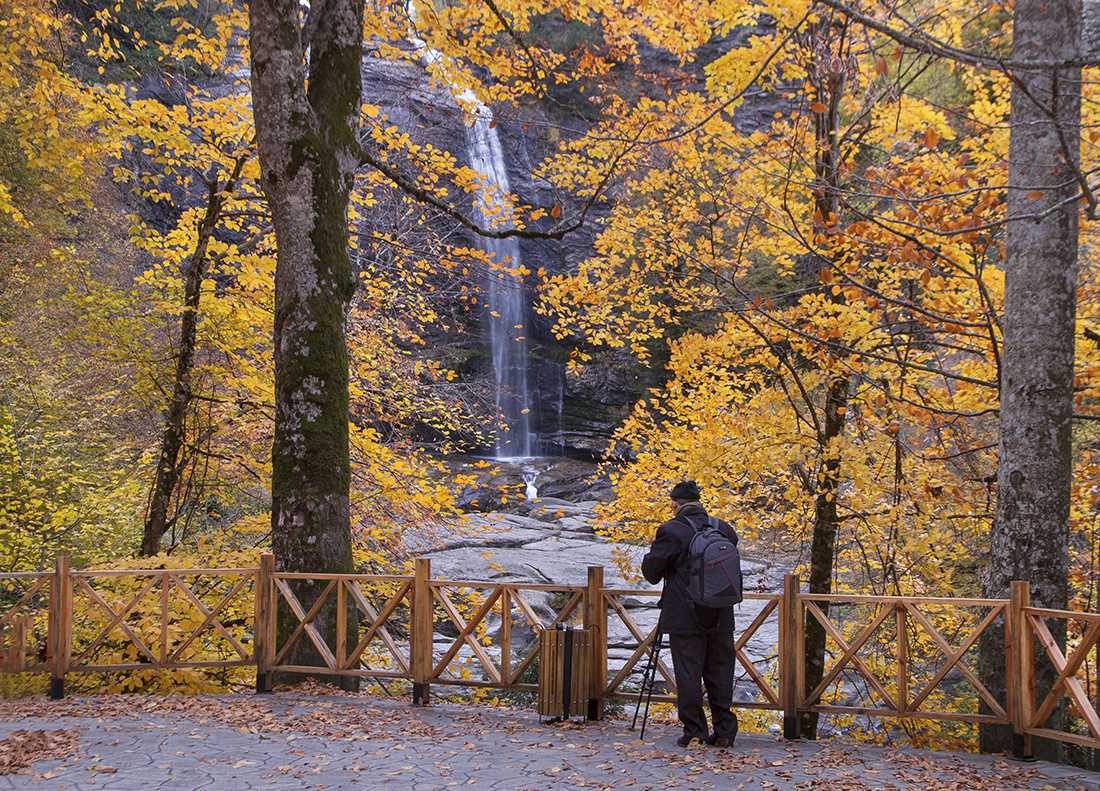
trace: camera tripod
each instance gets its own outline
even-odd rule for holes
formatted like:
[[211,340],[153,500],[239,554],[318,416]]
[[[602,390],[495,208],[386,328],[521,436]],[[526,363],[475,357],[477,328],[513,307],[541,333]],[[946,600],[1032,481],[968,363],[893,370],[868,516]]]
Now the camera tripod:
[[663,643],[664,635],[658,627],[651,645],[649,655],[649,660],[644,672],[631,728],[633,730],[637,723],[638,715],[641,705],[643,695],[645,698],[645,707],[639,739],[643,739],[653,691],[656,684],[656,678],[659,668],[659,657]]

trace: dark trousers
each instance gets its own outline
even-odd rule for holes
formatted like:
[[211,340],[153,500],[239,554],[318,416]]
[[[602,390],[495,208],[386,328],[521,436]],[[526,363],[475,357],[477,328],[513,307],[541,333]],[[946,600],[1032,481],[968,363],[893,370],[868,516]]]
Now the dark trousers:
[[711,634],[668,634],[677,690],[677,711],[686,736],[705,739],[709,734],[703,703],[703,686],[705,685],[715,736],[732,741],[737,731],[737,719],[731,708],[735,662],[735,639],[732,632]]

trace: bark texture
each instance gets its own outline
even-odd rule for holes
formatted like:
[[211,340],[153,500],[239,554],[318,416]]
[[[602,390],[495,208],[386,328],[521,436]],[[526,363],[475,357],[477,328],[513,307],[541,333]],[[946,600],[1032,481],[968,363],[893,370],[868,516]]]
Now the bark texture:
[[[808,45],[813,57],[808,77],[815,90],[817,103],[826,109],[815,114],[815,133],[816,147],[814,196],[815,214],[815,235],[827,235],[830,226],[839,221],[839,206],[841,158],[839,139],[839,107],[846,85],[845,62],[835,52],[842,52],[847,30],[824,23],[811,35]],[[808,589],[811,594],[826,594],[831,592],[837,536],[840,524],[837,503],[842,470],[842,458],[837,441],[844,433],[850,380],[842,364],[838,363],[831,373],[832,378],[828,385],[817,441],[822,453],[822,461],[818,472],[813,530],[811,543]],[[817,619],[807,613],[804,626],[805,685],[807,694],[812,693],[824,676],[827,636],[825,629]],[[813,739],[817,736],[818,713],[808,712],[801,716],[799,726],[803,737]],[[845,299],[843,293],[830,295],[832,303],[841,304]],[[829,602],[819,602],[820,610],[828,616]]]
[[[1079,157],[1080,70],[1048,69],[1013,73],[1007,204],[1009,220],[1005,241],[1005,290],[1002,365],[1000,375],[1000,432],[996,514],[991,535],[986,597],[1008,598],[1012,580],[1029,581],[1033,606],[1066,608],[1068,591],[1068,538],[1072,468],[1071,453],[1078,232],[1078,184],[1074,167]],[[1014,9],[1013,60],[1071,60],[1079,55],[1080,21],[1078,4],[1070,0],[1020,0]],[[1005,658],[1003,629],[981,644],[980,671],[981,681],[1002,700],[1005,693]],[[1011,748],[1009,728],[982,728],[982,751],[997,752]],[[1048,661],[1037,665],[1036,694],[1044,696],[1056,677]],[[1042,757],[1057,758],[1057,746],[1035,744]]]
[[[278,572],[349,573],[353,570],[349,505],[350,469],[348,442],[348,365],[345,330],[347,310],[357,282],[348,254],[347,210],[350,187],[359,162],[358,121],[360,108],[363,0],[327,0],[313,4],[308,20],[301,20],[298,0],[252,0],[249,7],[253,100],[263,186],[272,214],[277,246],[275,289],[274,350],[276,411],[272,458],[272,546]],[[335,602],[315,622],[331,645],[335,637]],[[308,642],[302,641],[289,663],[316,665],[320,657]],[[324,585],[302,582],[293,589],[307,610]],[[281,646],[297,621],[284,606],[278,615]]]

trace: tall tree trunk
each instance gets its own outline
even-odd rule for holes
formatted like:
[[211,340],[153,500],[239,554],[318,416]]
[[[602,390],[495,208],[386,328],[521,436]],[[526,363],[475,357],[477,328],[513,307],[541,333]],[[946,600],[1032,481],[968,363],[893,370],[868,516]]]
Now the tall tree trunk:
[[[249,7],[253,98],[263,187],[272,211],[277,247],[275,286],[274,350],[276,411],[272,460],[272,546],[278,571],[325,573],[353,572],[349,504],[350,468],[348,441],[348,364],[345,331],[346,314],[357,283],[348,254],[347,208],[350,189],[361,154],[357,133],[360,103],[363,13],[363,0],[328,0],[313,5],[305,24],[301,24],[299,0],[251,0]],[[335,605],[334,601],[315,622],[330,645],[335,638]],[[288,662],[305,665],[318,663],[317,651],[304,639]],[[304,582],[294,586],[295,595],[312,603],[324,585]],[[279,638],[284,641],[297,622],[286,608],[279,609]],[[307,46],[309,69],[307,89],[305,69]]]
[[[816,149],[814,197],[815,213],[815,241],[831,238],[829,228],[839,221],[840,155],[838,135],[840,102],[846,87],[839,54],[833,56],[834,45],[837,53],[841,52],[844,32],[839,34],[840,44],[829,39],[832,27],[826,20],[813,35],[810,43],[813,60],[808,78],[815,88],[817,106],[821,108],[815,115],[815,139]],[[826,389],[823,417],[817,441],[823,458],[817,481],[814,524],[811,544],[808,589],[811,594],[831,593],[836,540],[840,522],[837,505],[842,459],[836,441],[844,432],[850,381],[842,366],[838,365]],[[804,624],[805,690],[810,694],[823,679],[827,639],[825,628],[808,613]],[[805,712],[799,720],[802,736],[812,739],[817,736],[818,714]],[[829,296],[836,305],[845,302],[843,292]],[[828,602],[820,602],[820,609],[826,616],[829,610]],[[841,262],[829,261],[828,266]]]
[[[1039,69],[1015,73],[1011,102],[1005,269],[1004,339],[1000,383],[1000,433],[996,513],[992,530],[985,596],[1008,598],[1011,580],[1029,581],[1034,605],[1065,609],[1068,599],[1068,540],[1071,482],[1071,431],[1073,400],[1075,307],[1078,242],[1078,188],[1074,167],[1079,157],[1080,77],[1079,69]],[[1013,59],[1053,62],[1078,58],[1080,34],[1079,5],[1072,0],[1018,0],[1014,9]],[[1003,699],[1006,687],[1003,630],[983,641],[980,650],[981,682]],[[992,752],[1011,748],[1010,729],[987,727],[981,731],[981,749]],[[1036,693],[1043,696],[1057,676],[1049,662],[1039,661],[1036,673]],[[1058,759],[1056,743],[1035,744],[1037,755]]]
[[185,453],[181,459],[186,437],[186,417],[193,393],[191,379],[196,351],[198,314],[202,288],[208,264],[207,255],[210,240],[221,219],[222,212],[229,195],[235,188],[247,158],[242,156],[237,161],[233,172],[223,187],[216,178],[208,182],[207,208],[198,228],[196,247],[190,259],[186,275],[179,347],[173,383],[173,391],[166,412],[159,458],[144,527],[139,555],[146,557],[156,555],[160,550],[161,539],[182,512],[182,503],[177,502],[176,514],[170,518],[171,505],[181,474],[190,457]]

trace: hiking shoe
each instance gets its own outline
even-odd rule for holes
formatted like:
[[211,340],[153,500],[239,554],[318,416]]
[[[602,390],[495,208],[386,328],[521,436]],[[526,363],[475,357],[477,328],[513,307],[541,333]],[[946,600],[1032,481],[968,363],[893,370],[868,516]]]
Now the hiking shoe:
[[704,741],[708,745],[720,749],[724,749],[730,747],[730,740],[726,738],[720,738],[713,734]]
[[685,734],[677,740],[677,745],[684,748],[690,749],[699,746],[701,742],[698,736],[690,736]]

